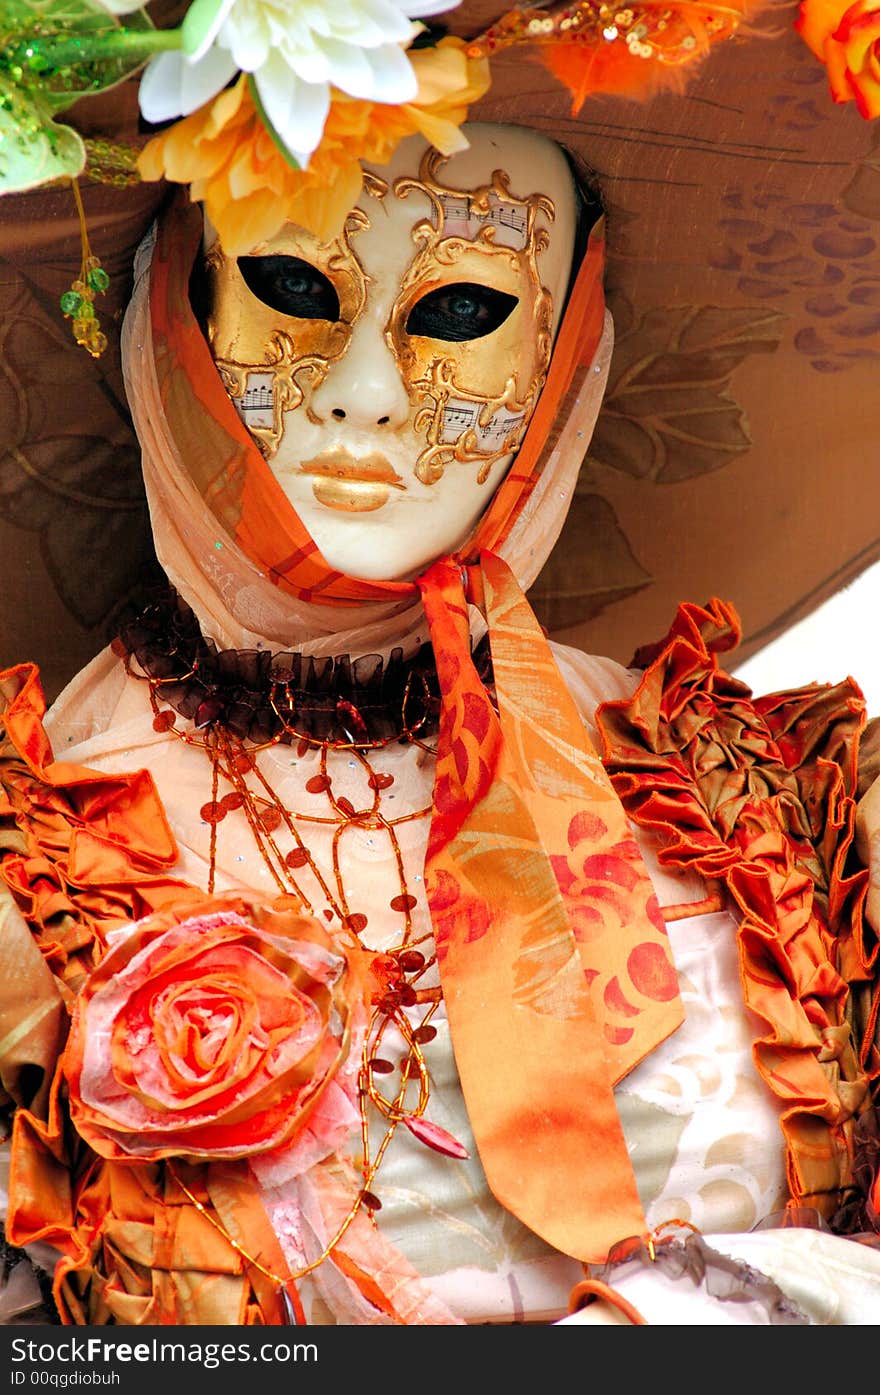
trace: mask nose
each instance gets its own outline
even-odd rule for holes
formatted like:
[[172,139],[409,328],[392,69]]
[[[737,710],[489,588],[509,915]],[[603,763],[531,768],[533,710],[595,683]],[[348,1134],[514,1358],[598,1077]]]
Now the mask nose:
[[323,422],[343,421],[360,428],[372,427],[393,428],[406,424],[410,415],[410,399],[403,382],[398,364],[385,339],[382,327],[376,320],[364,314],[355,325],[347,350],[341,359],[331,365],[323,382],[312,395],[310,411]]

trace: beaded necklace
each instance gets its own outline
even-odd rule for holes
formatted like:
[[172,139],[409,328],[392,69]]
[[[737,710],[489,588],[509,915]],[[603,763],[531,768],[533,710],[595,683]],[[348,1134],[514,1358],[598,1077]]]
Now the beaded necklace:
[[[291,1276],[299,1280],[327,1258],[362,1208],[372,1221],[382,1204],[373,1181],[397,1129],[402,1123],[416,1139],[442,1154],[464,1159],[468,1152],[450,1134],[424,1117],[430,1098],[430,1075],[423,1050],[438,1034],[431,1020],[441,1001],[441,988],[422,982],[437,963],[431,934],[418,934],[411,914],[418,902],[408,886],[398,828],[431,815],[431,804],[391,818],[381,807],[395,776],[373,767],[370,755],[395,744],[416,746],[431,760],[439,701],[432,652],[425,645],[408,665],[396,654],[386,666],[375,656],[352,666],[347,660],[305,664],[298,655],[276,655],[263,651],[219,651],[202,635],[193,614],[173,592],[167,592],[125,624],[113,646],[131,678],[148,683],[154,729],[205,753],[211,767],[211,796],[198,813],[209,828],[208,894],[214,891],[222,826],[229,813],[240,810],[281,898],[359,941],[368,918],[350,904],[339,852],[346,832],[356,829],[387,838],[398,882],[388,908],[400,920],[391,946],[372,958],[376,983],[358,1080],[362,1151],[359,1162],[362,1184],[355,1203],[320,1257]],[[315,750],[320,768],[304,784],[309,794],[326,796],[327,813],[299,812],[286,807],[261,765],[261,753],[281,745],[293,746],[300,757]],[[301,1321],[301,1307],[286,1278],[270,1272],[242,1248],[173,1170],[175,1183],[243,1258],[279,1285],[289,1315]],[[333,790],[332,760],[342,753],[361,768],[370,797],[360,806]],[[325,875],[302,834],[309,826],[332,829],[332,876]],[[491,693],[491,671],[487,644],[474,656]],[[377,1147],[371,1143],[369,1123],[371,1108],[385,1121]],[[318,893],[304,888],[308,873]]]

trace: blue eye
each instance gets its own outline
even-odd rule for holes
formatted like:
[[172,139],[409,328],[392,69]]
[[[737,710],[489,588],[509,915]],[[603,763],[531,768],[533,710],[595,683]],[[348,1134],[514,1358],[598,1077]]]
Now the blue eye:
[[237,263],[246,285],[259,300],[286,315],[303,319],[320,319],[336,322],[339,318],[339,301],[335,288],[323,273],[304,260],[296,257],[280,255],[238,257]]
[[459,342],[485,337],[499,327],[508,317],[518,303],[517,297],[474,283],[456,283],[435,289],[424,296],[412,307],[406,325],[406,333],[446,341]]

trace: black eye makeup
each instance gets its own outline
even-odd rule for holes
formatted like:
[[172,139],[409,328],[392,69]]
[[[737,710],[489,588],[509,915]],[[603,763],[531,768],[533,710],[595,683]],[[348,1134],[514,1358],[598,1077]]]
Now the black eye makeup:
[[422,297],[411,309],[406,324],[407,334],[458,342],[481,338],[491,333],[505,321],[518,303],[518,297],[479,284],[464,282],[440,287]]
[[284,314],[303,319],[318,319],[336,322],[339,318],[340,309],[338,296],[332,283],[322,272],[301,258],[284,255],[242,256],[237,259],[237,265],[247,286],[259,300]]

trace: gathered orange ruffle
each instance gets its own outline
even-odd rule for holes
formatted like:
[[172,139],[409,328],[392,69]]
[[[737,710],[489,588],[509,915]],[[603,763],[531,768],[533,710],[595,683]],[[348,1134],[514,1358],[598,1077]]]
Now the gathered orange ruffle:
[[[17,1111],[10,1190],[9,1241],[20,1246],[40,1239],[56,1246],[61,1255],[55,1270],[53,1292],[62,1323],[76,1325],[283,1325],[306,1320],[297,1287],[246,1159],[194,1163],[182,1160],[132,1164],[103,1159],[72,1139],[57,1075],[48,1117],[44,1123],[25,1110]],[[361,1209],[346,1227],[345,1219],[357,1204],[363,1179],[339,1157],[329,1157],[311,1168],[306,1189],[311,1224],[319,1215],[327,1236],[312,1242],[327,1252],[315,1271],[318,1304],[332,1321],[405,1325],[457,1325],[459,1320],[430,1293],[411,1264],[378,1230]]]
[[168,904],[200,896],[198,890],[169,874],[178,857],[177,847],[151,776],[146,771],[114,776],[55,760],[43,726],[45,701],[36,666],[25,664],[0,672],[0,877],[7,885],[68,1005],[88,972],[101,959],[107,931]]
[[790,1207],[812,1206],[831,1221],[853,1190],[853,1142],[857,1122],[870,1108],[870,1086],[880,1073],[876,1039],[878,942],[863,916],[868,871],[849,859],[854,830],[858,742],[865,719],[865,701],[851,678],[838,685],[814,685],[753,700],[749,688],[720,669],[717,656],[735,647],[742,633],[733,607],[714,599],[705,607],[682,605],[664,642],[635,656],[645,675],[633,698],[604,704],[597,714],[607,770],[632,820],[660,835],[662,864],[722,879],[742,914],[737,939],[744,999],[764,1023],[752,1050],[763,1078],[783,1104],[781,1123],[786,1143]]
[[[172,1169],[165,1163],[132,1166],[98,1159],[75,1196],[77,1244],[58,1262],[54,1294],[63,1322],[70,1325],[277,1326],[306,1322],[299,1295],[257,1189],[244,1160],[192,1165],[179,1160]],[[327,1313],[341,1285],[381,1324],[455,1324],[456,1319],[428,1297],[414,1270],[361,1213],[325,1261],[335,1277],[328,1287]],[[331,1160],[315,1166],[311,1183],[325,1215],[337,1226],[357,1197],[359,1180]],[[242,1250],[232,1247],[226,1236],[232,1234]],[[275,1279],[287,1279],[284,1291]]]

